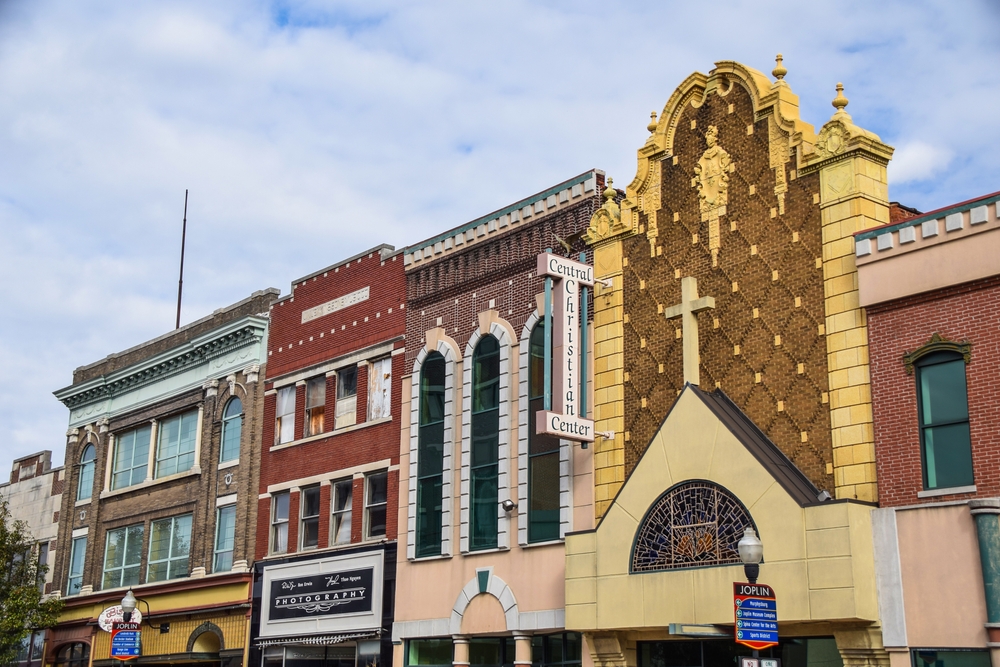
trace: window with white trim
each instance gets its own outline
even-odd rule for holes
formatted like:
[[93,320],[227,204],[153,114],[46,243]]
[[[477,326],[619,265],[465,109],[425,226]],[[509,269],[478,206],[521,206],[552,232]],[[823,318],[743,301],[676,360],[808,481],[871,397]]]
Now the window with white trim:
[[80,472],[78,480],[77,497],[77,501],[87,500],[92,498],[96,460],[96,451],[94,445],[88,444],[84,449],[81,457],[80,468]]
[[124,488],[143,482],[147,472],[151,431],[151,425],[147,424],[140,427],[117,435],[115,445],[115,451],[113,460],[111,486],[112,490]]
[[387,357],[371,363],[369,367],[367,406],[369,421],[391,417],[392,357]]
[[160,478],[190,470],[193,466],[195,453],[197,434],[198,410],[193,410],[159,421],[157,432],[157,445],[155,467],[155,478]]
[[273,493],[271,500],[271,553],[287,553],[288,541],[289,492]]
[[295,393],[296,389],[294,385],[279,388],[276,395],[275,442],[276,445],[294,441],[294,431]]
[[357,423],[357,366],[342,369],[337,371],[337,387],[335,429],[353,425]]
[[138,585],[140,577],[141,557],[144,528],[142,523],[107,531],[106,546],[102,584],[102,589],[106,589]]
[[304,437],[320,434],[324,432],[325,413],[326,379],[325,375],[309,379],[306,383],[306,400],[304,426]]
[[152,521],[151,528],[146,581],[151,582],[168,580],[187,576],[189,571],[192,521],[192,514]]
[[217,508],[216,532],[213,565],[213,572],[226,572],[232,570],[235,538],[236,512],[236,505],[232,504]]
[[220,463],[239,459],[242,430],[242,403],[240,399],[234,396],[227,403],[223,413],[220,458]]
[[308,549],[317,547],[319,542],[320,489],[319,485],[315,485],[301,489],[300,496],[300,541],[302,549]]
[[344,479],[333,482],[331,487],[332,522],[331,543],[335,545],[349,544],[351,540],[353,493],[353,479]]
[[365,535],[368,539],[386,536],[387,503],[387,483],[388,473],[383,471],[366,475],[365,514]]
[[74,595],[79,593],[82,587],[82,583],[86,552],[87,542],[87,535],[72,538],[69,564],[69,568],[67,584],[67,595]]

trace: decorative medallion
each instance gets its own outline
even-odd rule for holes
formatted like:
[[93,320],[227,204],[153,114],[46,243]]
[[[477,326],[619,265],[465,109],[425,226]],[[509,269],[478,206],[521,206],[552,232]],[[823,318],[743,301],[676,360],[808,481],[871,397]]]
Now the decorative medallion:
[[593,214],[586,235],[587,242],[591,244],[617,234],[625,229],[621,221],[621,211],[614,199],[616,192],[613,187],[613,179],[609,178],[607,187],[603,193],[605,200],[604,204]]
[[630,572],[635,573],[660,571],[683,568],[735,564],[741,563],[737,547],[746,527],[756,527],[747,509],[734,495],[722,486],[703,480],[692,480],[675,485],[659,497],[648,510],[637,532],[632,554]]
[[844,149],[849,138],[848,132],[840,122],[833,122],[824,126],[820,132],[816,145],[818,153],[821,157],[830,157],[840,154]]

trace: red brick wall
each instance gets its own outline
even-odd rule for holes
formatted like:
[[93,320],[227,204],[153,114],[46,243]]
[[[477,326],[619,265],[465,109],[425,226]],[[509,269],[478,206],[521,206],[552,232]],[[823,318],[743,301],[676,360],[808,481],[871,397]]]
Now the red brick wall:
[[[881,505],[896,506],[979,496],[983,497],[1000,495],[1000,368],[1000,276],[871,307],[868,311],[877,470]],[[917,493],[923,489],[915,377],[907,373],[902,359],[904,354],[926,344],[935,332],[952,341],[972,343],[971,361],[966,368],[974,476],[977,490],[975,494],[951,495],[918,500]]]
[[[392,357],[391,421],[344,432],[333,432],[336,398],[336,378],[328,378],[323,429],[330,435],[270,452],[275,436],[275,394],[265,396],[260,493],[265,494],[270,486],[330,473],[326,482],[342,476],[337,471],[387,460],[392,467],[399,464],[402,377],[404,373],[405,285],[402,254],[395,254],[383,260],[378,251],[293,285],[292,295],[271,308],[266,389],[273,389],[275,379],[316,368],[343,356],[390,341],[399,353]],[[302,324],[303,311],[367,286],[371,288],[369,299]],[[257,526],[257,559],[267,556],[269,546],[270,498],[260,499]],[[364,479],[355,479],[352,515],[352,543],[362,541]],[[390,471],[388,485],[387,539],[395,539],[397,517],[392,508],[398,506],[398,472]],[[331,496],[328,485],[321,488],[319,548],[328,546]],[[299,493],[290,494],[288,553],[296,553],[298,545]],[[358,368],[357,424],[367,421],[367,367]],[[304,386],[296,390],[295,438],[302,439],[305,405]]]

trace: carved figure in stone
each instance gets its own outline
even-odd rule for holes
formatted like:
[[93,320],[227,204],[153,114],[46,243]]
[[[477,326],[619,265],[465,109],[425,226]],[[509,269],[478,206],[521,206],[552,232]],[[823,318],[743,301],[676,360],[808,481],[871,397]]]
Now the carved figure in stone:
[[709,126],[705,136],[708,147],[694,168],[696,176],[702,214],[725,206],[728,202],[728,188],[731,157],[718,143],[718,132],[716,126]]

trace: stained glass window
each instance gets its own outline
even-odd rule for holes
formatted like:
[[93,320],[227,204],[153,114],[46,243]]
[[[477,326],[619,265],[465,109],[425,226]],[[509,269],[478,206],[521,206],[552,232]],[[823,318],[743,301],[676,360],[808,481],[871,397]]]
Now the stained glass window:
[[631,563],[631,572],[648,572],[682,568],[741,563],[737,547],[746,526],[756,527],[747,509],[736,497],[723,487],[705,480],[693,480],[676,485],[668,490],[650,507],[639,528],[633,548]]

